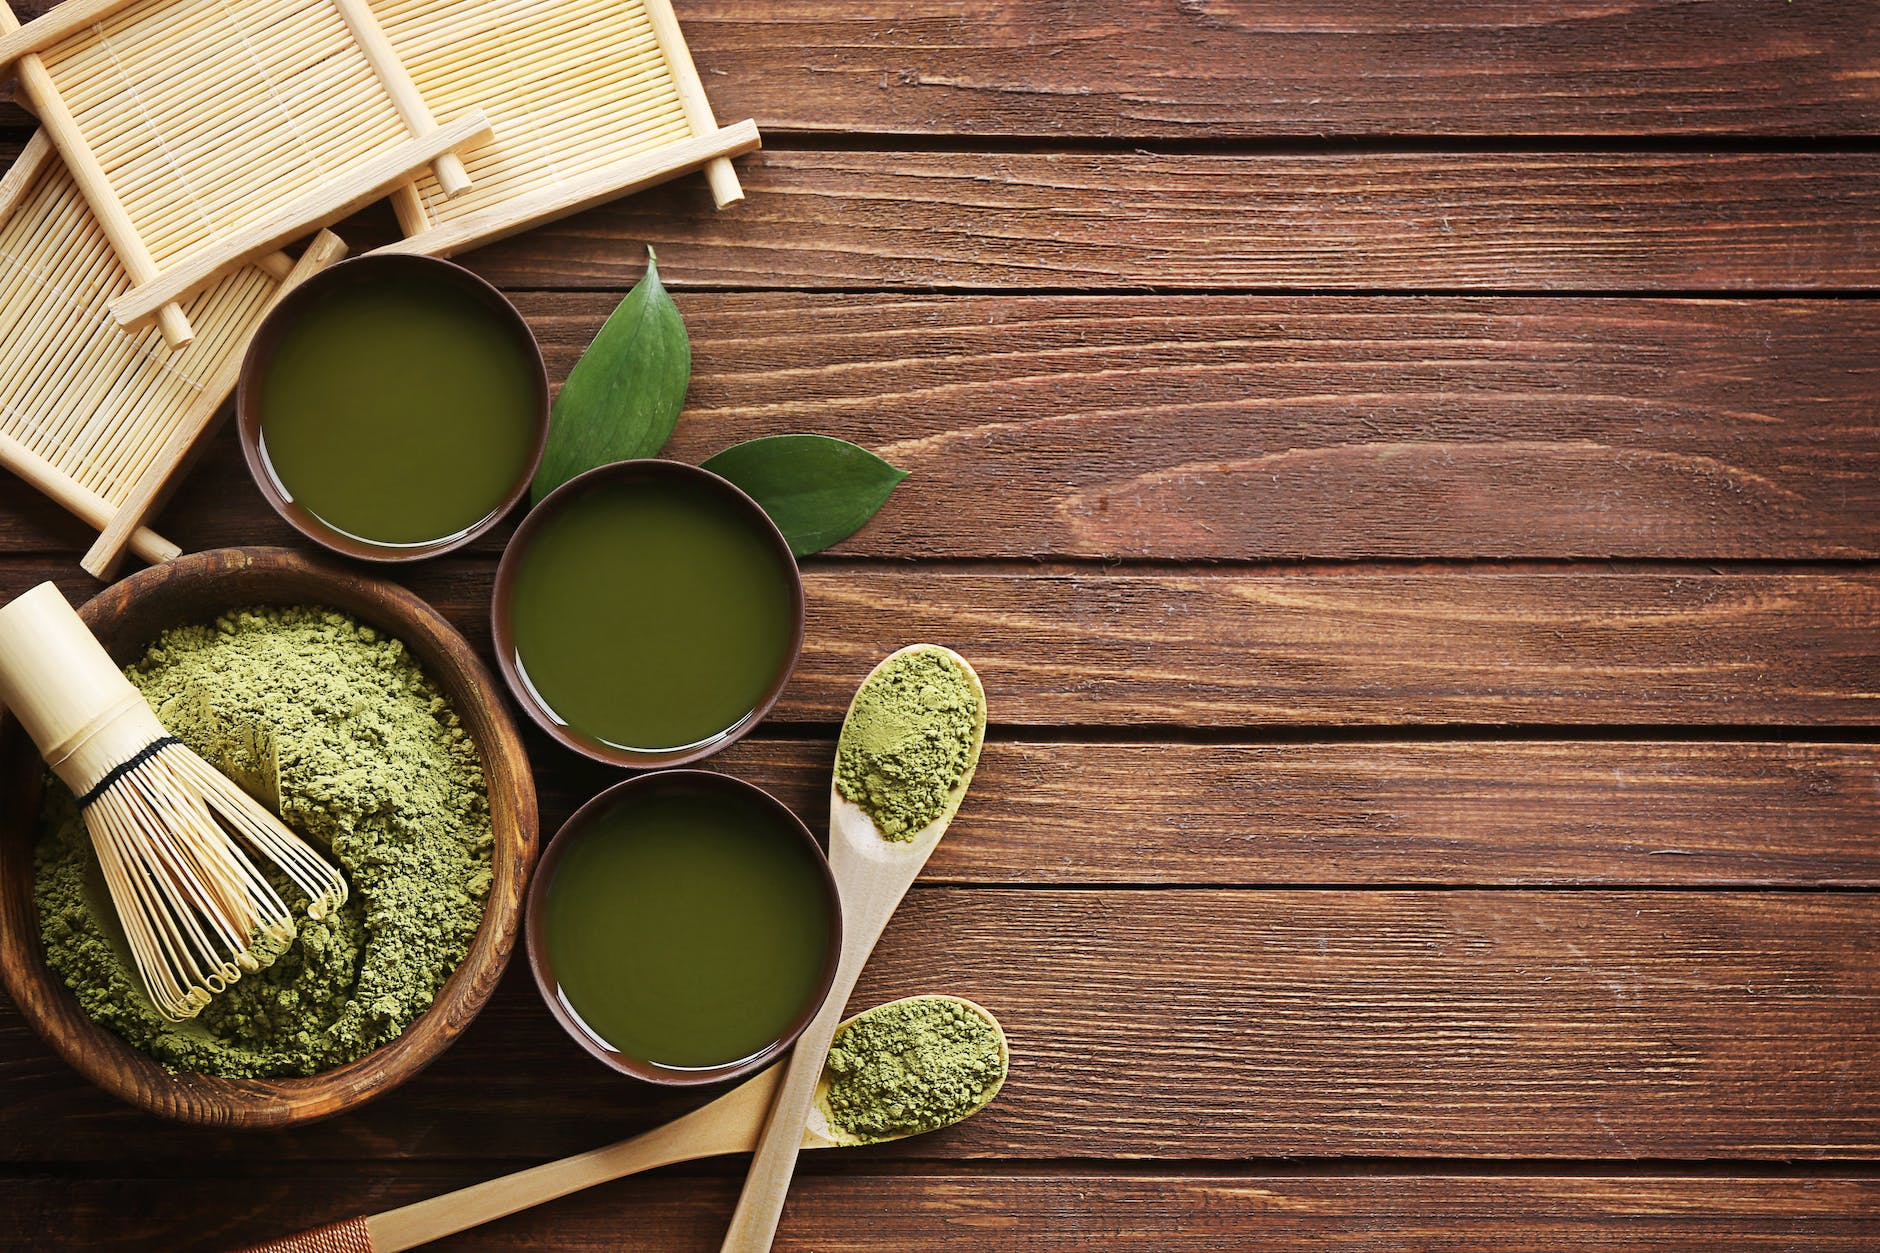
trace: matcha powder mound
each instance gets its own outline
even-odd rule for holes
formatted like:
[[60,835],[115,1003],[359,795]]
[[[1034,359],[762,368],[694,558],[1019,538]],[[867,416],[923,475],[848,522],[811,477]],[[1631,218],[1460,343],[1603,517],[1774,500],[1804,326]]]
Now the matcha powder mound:
[[972,769],[981,705],[974,683],[948,653],[933,647],[902,654],[885,663],[860,689],[842,731],[835,768],[835,782],[840,794],[867,812],[884,838],[909,841],[943,812],[951,792]]
[[924,1132],[957,1122],[990,1101],[1005,1079],[1006,1067],[996,1027],[970,1008],[945,997],[917,997],[890,1003],[861,1014],[833,1038],[826,1066],[829,1082],[825,1104],[833,1127],[865,1141]]
[[492,838],[485,782],[474,746],[448,704],[399,643],[335,611],[268,607],[230,613],[212,624],[169,630],[126,672],[174,735],[279,811],[284,821],[339,865],[352,889],[347,904],[317,923],[304,915],[304,900],[282,877],[275,882],[295,914],[299,937],[274,964],[237,982],[190,1022],[170,1024],[152,1008],[126,955],[86,830],[69,793],[55,781],[47,789],[47,828],[36,851],[35,891],[48,963],[72,989],[88,1014],[169,1067],[233,1077],[308,1075],[353,1061],[396,1037],[425,1010],[469,949],[490,887]]

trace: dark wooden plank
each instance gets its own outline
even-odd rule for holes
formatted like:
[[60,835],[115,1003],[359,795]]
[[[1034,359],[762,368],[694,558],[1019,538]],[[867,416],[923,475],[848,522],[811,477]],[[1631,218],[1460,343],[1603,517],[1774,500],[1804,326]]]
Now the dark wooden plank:
[[[1128,297],[917,297],[691,293],[679,297],[694,336],[695,380],[670,453],[694,462],[742,438],[808,428],[871,446],[913,472],[881,515],[839,552],[853,556],[1222,559],[1398,557],[1880,557],[1880,306],[1867,302]],[[223,430],[158,527],[189,548],[289,540],[250,482],[231,431]],[[84,528],[13,479],[0,477],[0,552],[80,552]],[[613,305],[614,295],[531,293],[520,298],[560,379]]]
[[[669,286],[773,290],[884,288],[914,290],[1443,290],[1605,292],[1863,289],[1880,280],[1880,159],[1871,153],[1572,152],[1231,154],[911,152],[766,150],[738,161],[747,199],[731,211],[715,212],[703,179],[683,179],[459,258],[510,289],[622,289],[638,279],[646,244],[656,245]],[[397,232],[382,206],[339,225],[356,252],[391,241]]]
[[[1871,1249],[1880,1230],[1880,1181],[1845,1177],[1798,1179],[1220,1175],[1123,1177],[1088,1171],[1034,1178],[971,1174],[838,1176],[822,1173],[837,1165],[809,1155],[799,1169],[776,1248],[824,1253],[982,1249],[1035,1253],[1101,1248],[1117,1253],[1326,1250],[1330,1253],[1481,1253],[1554,1253],[1575,1248],[1615,1253],[1715,1253],[1719,1250],[1797,1250],[1844,1253]],[[374,1207],[387,1208],[481,1180],[476,1172],[390,1167],[347,1178],[228,1180],[37,1178],[0,1180],[0,1245],[41,1249],[226,1249]],[[666,1174],[610,1184],[435,1244],[434,1250],[659,1250],[666,1253],[715,1250],[735,1199],[735,1179]]]
[[[1880,886],[1880,745],[1602,742],[1222,745],[998,742],[987,744],[968,803],[924,873],[927,881],[964,884],[1342,884]],[[772,790],[820,830],[825,821],[832,741],[747,740],[709,764]],[[606,784],[605,777],[537,752],[547,831]]]
[[[703,180],[687,179],[469,255],[468,263],[500,284],[515,287],[621,287],[637,280],[644,242],[656,245],[669,284],[744,288],[1363,289],[1731,290],[1871,287],[1880,275],[1880,159],[1871,153],[1412,153],[1228,154],[765,151],[738,162],[748,199],[731,211],[714,213]],[[389,232],[389,221],[379,216],[343,231],[363,244]]]
[[[986,745],[967,804],[924,873],[924,883],[1009,886],[1194,885],[1879,887],[1880,746],[1863,744],[1629,741],[1237,744],[1031,742],[996,739]],[[834,740],[760,732],[704,764],[768,788],[819,831],[825,827]],[[544,832],[551,834],[581,804],[617,779],[615,773],[577,758],[529,729]]]
[[[854,552],[887,556],[1055,555],[1179,559],[1322,556],[1863,556],[1880,554],[1880,398],[1880,308],[1864,304],[1631,302],[1064,298],[948,300],[744,296],[688,301],[701,370],[672,455],[695,461],[734,441],[793,428],[823,431],[877,448],[914,474]],[[562,376],[607,311],[556,296],[528,304]]]
[[[1013,1076],[996,1105],[961,1127],[860,1155],[869,1158],[1199,1158],[1433,1156],[1650,1159],[1880,1157],[1880,918],[1863,895],[1782,893],[1450,891],[1005,891],[931,887],[912,893],[876,951],[853,1005],[935,990],[969,995],[999,1014],[1013,1046]],[[552,1157],[593,1147],[682,1108],[686,1099],[646,1093],[590,1059],[552,1023],[523,970],[516,968],[460,1044],[410,1084],[352,1116],[268,1136],[271,1159]],[[0,1017],[0,1159],[16,1163],[187,1161],[204,1178],[216,1178],[215,1162],[254,1156],[253,1137],[170,1127],[117,1105],[64,1070],[10,1013]]]
[[1818,133],[1871,133],[1880,117],[1874,70],[1880,18],[1871,6],[1814,0],[1776,6],[1744,0],[1699,4],[1582,0],[1545,7],[1494,5],[1462,11],[1440,0],[1415,0],[1378,9],[1326,0],[1250,7],[1213,0],[1148,9],[1117,0],[1065,8],[1043,0],[961,4],[947,0],[856,6],[801,0],[756,14],[734,0],[692,0],[679,12],[721,118],[752,116],[773,130],[1026,135],[1219,136]]
[[[987,572],[971,568],[816,566],[805,573],[808,613],[804,654],[773,718],[784,723],[838,721],[862,676],[887,652],[920,639],[955,645],[980,668],[994,723],[1010,726],[1213,727],[1447,724],[1880,725],[1880,575],[1869,573],[1666,574],[1345,571],[1289,574],[1219,573]],[[393,575],[450,617],[488,655],[488,613],[495,563],[476,557],[439,559]],[[69,562],[33,557],[0,564],[0,598],[52,576],[76,599],[97,587]]]
[[[1503,3],[1462,8],[1436,0],[1359,7],[1333,0],[1254,5],[1217,0],[1149,7],[1111,0],[1067,6],[1044,0],[929,0],[836,4],[826,0],[788,0],[756,10],[736,0],[681,0],[678,15],[721,120],[754,116],[766,130],[1059,137],[1102,136],[1193,138],[1346,135],[1864,134],[1880,125],[1874,58],[1880,27],[1873,5],[1835,0],[1663,2],[1656,0],[1571,0],[1542,7]],[[22,14],[50,7],[30,0]]]
[[1008,723],[1231,726],[1309,723],[1880,723],[1880,577],[1869,575],[1631,576],[1473,573],[1262,576],[924,573],[868,570],[810,574],[809,647],[780,717],[835,719],[845,709],[856,682],[880,656],[911,639],[954,642],[981,665],[996,718]]

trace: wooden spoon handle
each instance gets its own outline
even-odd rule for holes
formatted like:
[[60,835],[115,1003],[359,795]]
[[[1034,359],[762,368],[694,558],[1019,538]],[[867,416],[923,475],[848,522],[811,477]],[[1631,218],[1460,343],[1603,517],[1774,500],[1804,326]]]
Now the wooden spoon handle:
[[833,1037],[842,1021],[845,1006],[879,937],[913,874],[908,873],[899,888],[856,899],[853,911],[849,895],[844,898],[843,947],[837,972],[821,1009],[793,1046],[730,1225],[720,1253],[764,1253],[771,1248],[802,1143],[815,1092]]
[[771,1247],[794,1172],[814,1094],[833,1037],[855,977],[852,973],[845,983],[840,973],[823,1008],[794,1045],[780,1090],[760,1138],[730,1226],[721,1247],[721,1253],[761,1253]]
[[668,1164],[752,1149],[758,1126],[778,1087],[779,1068],[772,1067],[710,1104],[641,1135],[587,1153],[555,1161],[367,1217],[357,1218],[243,1249],[238,1253],[397,1253],[595,1185]]

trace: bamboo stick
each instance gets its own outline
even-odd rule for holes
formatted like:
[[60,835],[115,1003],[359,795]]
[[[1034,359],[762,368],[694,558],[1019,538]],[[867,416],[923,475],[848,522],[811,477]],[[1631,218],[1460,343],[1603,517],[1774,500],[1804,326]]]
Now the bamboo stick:
[[[332,0],[351,31],[353,38],[385,90],[399,116],[414,138],[437,129],[437,122],[365,0]],[[447,152],[432,164],[433,172],[447,195],[453,196],[470,187],[470,180],[456,154]]]
[[[669,0],[643,0],[656,36],[670,63],[683,107],[695,133],[701,137],[717,130],[717,124]],[[729,158],[719,157],[706,164],[707,177],[717,209],[743,199],[743,192]]]
[[473,167],[477,171],[478,187],[457,200],[435,206],[438,221],[448,221],[530,192],[538,186],[575,179],[587,171],[618,162],[653,148],[690,139],[691,129],[674,101],[671,115],[644,115],[656,128],[635,131],[619,127],[616,120],[622,108],[635,105],[631,99],[592,103],[576,114],[559,113],[538,121],[539,128],[551,135],[576,135],[582,137],[573,149],[550,145],[547,140],[525,143],[526,126],[509,115],[498,122],[505,141],[482,148]]
[[[0,462],[62,507],[95,529],[102,529],[110,523],[116,509],[109,502],[79,485],[4,431],[0,431]],[[132,531],[129,543],[132,552],[148,563],[157,564],[171,560],[181,554],[181,548],[142,524]]]
[[41,52],[68,37],[84,30],[139,0],[64,0],[46,13],[23,25],[16,23],[0,37],[0,69],[29,54]]
[[675,175],[699,168],[710,160],[740,155],[760,148],[761,140],[754,121],[745,120],[701,137],[697,136],[605,167],[580,178],[546,186],[530,194],[500,203],[482,212],[447,221],[424,234],[396,241],[377,250],[448,257],[669,179]]
[[[365,0],[333,0],[409,132],[416,138],[435,130],[437,123]],[[460,157],[448,151],[432,163],[432,172],[445,197],[456,197],[471,186],[471,179]],[[429,221],[414,184],[406,182],[393,191],[394,206],[405,229],[420,228]]]
[[0,227],[4,227],[22,199],[35,183],[46,162],[54,154],[49,139],[42,130],[36,130],[3,176],[0,176]]

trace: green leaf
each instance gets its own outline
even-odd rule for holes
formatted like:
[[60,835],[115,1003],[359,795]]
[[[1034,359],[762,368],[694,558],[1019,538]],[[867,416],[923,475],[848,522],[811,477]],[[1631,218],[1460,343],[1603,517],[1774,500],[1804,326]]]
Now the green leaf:
[[616,461],[655,456],[665,446],[680,413],[689,381],[691,358],[689,341],[682,317],[659,279],[654,252],[649,246],[647,272],[607,320],[568,377],[554,405],[544,455],[532,487],[532,505],[556,487],[586,470]]
[[728,479],[753,497],[773,519],[797,556],[819,552],[853,535],[872,518],[906,474],[865,449],[838,439],[808,434],[792,434],[759,438],[729,447],[704,462],[703,467]]

